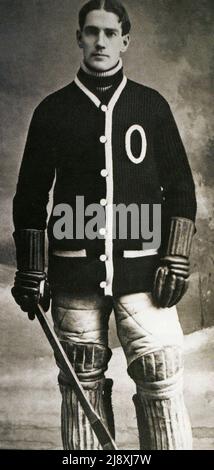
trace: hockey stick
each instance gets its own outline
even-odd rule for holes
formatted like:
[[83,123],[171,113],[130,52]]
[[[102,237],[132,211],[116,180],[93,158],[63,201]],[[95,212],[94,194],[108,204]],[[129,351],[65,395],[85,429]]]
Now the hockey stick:
[[66,374],[75,393],[82,407],[97,438],[104,450],[117,450],[116,445],[109,432],[99,416],[96,412],[91,404],[87,399],[83,388],[69,360],[54,331],[52,327],[49,323],[46,316],[44,311],[40,304],[38,304],[36,309],[35,314],[50,344],[55,354],[62,365],[63,366],[63,370]]

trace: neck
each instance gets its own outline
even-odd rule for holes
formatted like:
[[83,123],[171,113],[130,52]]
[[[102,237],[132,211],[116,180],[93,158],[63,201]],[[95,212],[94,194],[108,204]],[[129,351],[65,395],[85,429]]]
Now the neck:
[[91,69],[84,63],[82,63],[77,75],[80,81],[91,91],[104,103],[109,101],[115,90],[121,82],[123,78],[123,69],[122,60],[120,59],[118,63],[111,70],[100,72]]

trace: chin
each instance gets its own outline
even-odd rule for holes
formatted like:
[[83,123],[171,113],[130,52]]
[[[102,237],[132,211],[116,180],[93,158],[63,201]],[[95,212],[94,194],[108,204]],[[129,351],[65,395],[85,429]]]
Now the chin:
[[109,67],[104,65],[104,64],[102,65],[98,65],[97,67],[97,65],[93,67],[95,71],[102,72],[108,71],[109,69]]
[[97,61],[90,64],[91,69],[92,68],[96,71],[106,71],[110,68],[109,64],[100,61],[100,62]]
[[87,66],[95,71],[99,72],[103,72],[107,71],[112,68],[112,64],[108,62],[110,61],[108,60],[103,60],[96,59],[94,60],[88,60],[90,61],[85,60]]

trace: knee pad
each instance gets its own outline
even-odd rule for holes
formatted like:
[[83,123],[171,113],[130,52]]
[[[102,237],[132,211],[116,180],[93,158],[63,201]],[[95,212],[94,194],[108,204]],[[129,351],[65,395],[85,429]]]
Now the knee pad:
[[145,355],[137,359],[131,363],[128,369],[128,372],[130,376],[145,395],[152,398],[167,398],[174,394],[178,388],[182,387],[183,357],[181,348],[178,346],[168,346],[156,351]]
[[[93,344],[71,343],[66,342],[62,341],[61,343],[66,353],[68,358],[76,373],[78,377],[81,382],[93,382],[101,379],[104,377],[104,373],[107,369],[109,360],[110,360],[112,354],[110,349],[101,345]],[[60,369],[59,380],[59,384],[68,384],[68,381],[62,367],[58,361],[57,364]]]

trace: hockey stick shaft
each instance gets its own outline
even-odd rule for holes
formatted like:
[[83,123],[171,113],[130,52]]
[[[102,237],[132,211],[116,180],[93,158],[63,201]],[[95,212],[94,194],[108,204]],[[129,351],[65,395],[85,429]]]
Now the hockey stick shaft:
[[52,348],[55,355],[62,365],[63,370],[66,374],[69,381],[85,413],[93,430],[96,435],[98,440],[102,446],[104,450],[117,450],[116,445],[109,432],[99,416],[94,409],[91,404],[86,397],[84,390],[69,360],[52,327],[49,323],[44,311],[40,304],[38,304],[35,314]]

